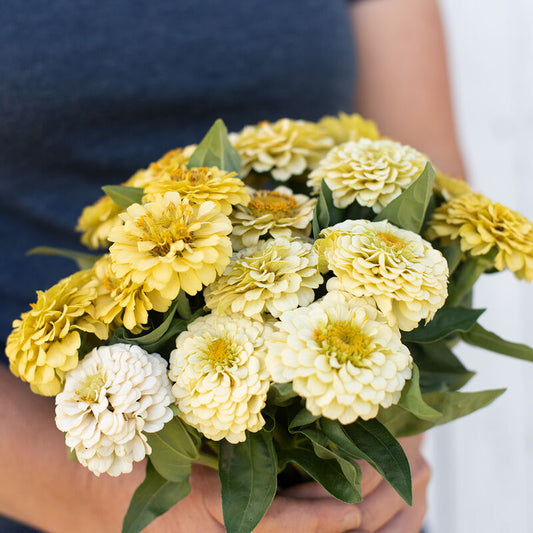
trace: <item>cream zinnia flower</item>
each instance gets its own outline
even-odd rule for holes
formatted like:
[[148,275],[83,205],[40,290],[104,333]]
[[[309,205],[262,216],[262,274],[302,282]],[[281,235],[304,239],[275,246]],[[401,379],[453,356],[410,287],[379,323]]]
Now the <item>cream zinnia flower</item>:
[[411,376],[412,360],[408,350],[401,342],[399,330],[388,325],[384,317],[368,299],[347,297],[339,292],[333,292],[309,306],[284,313],[277,325],[278,331],[267,342],[267,366],[275,382],[284,383],[291,382],[295,392],[306,399],[306,408],[314,415],[338,420],[343,424],[350,424],[360,417],[367,420],[376,416],[380,406],[387,407],[398,402],[405,383]]
[[269,325],[237,315],[218,316],[209,315],[197,319],[188,326],[188,330],[180,334],[176,341],[176,349],[171,352],[169,378],[175,382],[172,389],[182,419],[210,439],[219,441],[224,438],[232,443],[243,442],[246,438],[245,431],[256,432],[262,428],[265,422],[260,412],[265,404],[271,377],[265,367],[264,337],[270,333]]
[[214,201],[219,207],[221,212],[226,215],[230,214],[234,206],[238,204],[247,205],[250,199],[246,186],[237,176],[236,172],[227,172],[216,167],[209,168],[204,167],[189,169],[183,169],[179,168],[162,173],[159,177],[145,186],[145,192],[144,201],[150,201],[154,199],[154,195],[174,191],[178,192],[183,197],[188,198],[190,202],[200,204],[206,201]]
[[493,202],[483,195],[473,193],[453,198],[435,210],[432,216],[427,234],[428,238],[432,240],[440,238],[446,242],[459,239],[463,251],[475,256],[485,255],[494,250],[498,252],[495,258],[495,266],[499,271],[507,267],[520,279],[524,278],[528,281],[533,280],[533,224],[522,215],[498,203]]
[[115,275],[137,284],[144,284],[147,291],[155,290],[161,293],[165,298],[173,300],[182,288],[186,293],[193,295],[215,280],[217,274],[221,274],[228,263],[232,252],[230,239],[226,236],[231,232],[231,224],[228,218],[219,211],[215,203],[207,201],[200,205],[190,205],[188,200],[183,198],[176,192],[169,192],[144,205],[133,204],[121,216],[125,225],[113,229],[108,239],[114,243],[110,249]]
[[362,138],[368,138],[376,141],[380,136],[376,124],[372,121],[363,119],[359,114],[348,114],[340,112],[338,117],[332,116],[325,116],[319,121],[319,125],[324,128],[328,135],[333,138],[336,144],[340,144],[349,141],[356,141]]
[[138,346],[125,344],[114,345],[96,348],[81,361],[78,367],[67,374],[64,391],[56,397],[56,426],[65,433],[66,444],[75,451],[78,461],[98,476],[105,472],[112,476],[131,472],[133,463],[141,460],[152,452],[144,434],[160,431],[173,415],[169,406],[173,401],[170,382],[166,374],[167,362],[157,354],[149,354]]
[[6,353],[10,361],[10,369],[13,374],[30,383],[32,391],[40,395],[53,396],[60,392],[66,372],[76,367],[78,363],[78,350],[81,344],[80,331],[92,333],[104,340],[108,335],[108,327],[95,317],[94,303],[97,297],[97,283],[92,270],[82,270],[60,281],[45,292],[37,291],[38,298],[36,303],[31,305],[32,309],[13,322],[13,329],[6,342]]
[[333,145],[333,141],[320,126],[314,123],[301,120],[292,120],[284,118],[273,123],[267,122],[261,122],[256,126],[247,126],[240,132],[230,134],[230,140],[240,155],[242,161],[241,176],[245,177],[252,169],[258,172],[266,172],[270,171],[275,180],[286,181],[292,176],[302,174],[305,170],[314,168],[319,161]]
[[251,200],[247,207],[237,206],[230,217],[233,227],[231,238],[234,250],[238,250],[256,245],[261,236],[268,234],[272,237],[309,237],[311,230],[311,223],[316,200],[302,194],[293,194],[292,190],[286,187],[281,186],[272,191],[268,190],[251,191]]
[[406,331],[414,329],[422,319],[431,320],[436,312],[445,302],[447,295],[448,265],[445,259],[440,252],[432,248],[430,244],[415,233],[400,229],[386,221],[372,222],[365,220],[347,220],[323,231],[315,244],[320,256],[320,265],[324,264],[338,276],[341,288],[356,296],[372,297],[392,325],[398,324],[400,329]]
[[111,257],[107,254],[94,265],[95,276],[99,280],[98,295],[95,304],[95,316],[107,324],[113,324],[117,327],[122,324],[129,330],[135,333],[139,333],[148,320],[148,312],[152,310],[159,312],[167,311],[173,300],[164,297],[160,292],[153,290],[147,290],[143,284],[137,284],[127,279],[117,277],[113,271]]
[[377,214],[389,203],[413,183],[421,174],[427,162],[427,157],[410,147],[390,140],[372,140],[363,138],[356,142],[351,141],[340,145],[332,149],[309,176],[308,184],[317,195],[323,178],[331,190],[334,205],[339,208],[349,207],[356,199],[360,205],[372,208]]
[[260,242],[256,247],[244,249],[235,254],[223,275],[205,289],[204,295],[207,306],[218,313],[241,313],[248,317],[260,318],[262,312],[268,312],[276,318],[285,311],[310,304],[314,299],[314,289],[320,285],[322,278],[317,268],[317,256],[311,244],[295,240],[291,241],[285,238],[278,238]]

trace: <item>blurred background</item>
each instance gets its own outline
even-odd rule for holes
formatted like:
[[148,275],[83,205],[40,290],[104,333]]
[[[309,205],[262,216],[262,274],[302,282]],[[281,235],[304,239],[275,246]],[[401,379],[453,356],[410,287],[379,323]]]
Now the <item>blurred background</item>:
[[[518,211],[533,221],[533,2],[529,0],[440,0],[448,43],[449,63],[459,135],[471,185],[493,199]],[[462,346],[457,353],[466,366],[479,371],[465,390],[509,387],[508,391],[493,404],[471,416],[430,432],[426,442],[427,454],[433,467],[427,528],[430,533],[525,533],[533,531],[533,377],[533,364]],[[508,340],[533,345],[533,285],[518,281],[507,271],[478,282],[474,306],[488,309],[479,322]]]

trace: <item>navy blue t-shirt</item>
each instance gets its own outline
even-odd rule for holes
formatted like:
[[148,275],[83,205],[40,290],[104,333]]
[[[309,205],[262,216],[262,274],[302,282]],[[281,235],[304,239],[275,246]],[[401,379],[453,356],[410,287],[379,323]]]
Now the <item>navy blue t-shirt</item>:
[[[199,141],[216,118],[222,117],[232,132],[246,124],[287,117],[310,119],[353,109],[355,62],[345,0],[179,0],[115,0],[108,2],[92,0],[27,0],[23,2],[0,2],[0,248],[0,342],[4,342],[12,323],[36,299],[35,290],[47,288],[76,269],[69,260],[39,256],[25,257],[25,251],[40,245],[79,249],[79,236],[73,230],[82,208],[102,196],[101,185],[123,182],[138,168],[144,167],[171,148]],[[23,531],[8,525],[0,522],[0,531]]]

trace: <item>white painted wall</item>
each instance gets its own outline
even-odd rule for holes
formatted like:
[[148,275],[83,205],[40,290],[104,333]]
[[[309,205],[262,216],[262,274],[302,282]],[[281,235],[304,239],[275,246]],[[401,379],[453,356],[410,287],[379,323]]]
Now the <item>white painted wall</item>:
[[[457,122],[471,183],[475,189],[533,219],[533,0],[440,0],[449,46],[450,67],[455,98]],[[429,533],[532,533],[533,526],[533,364],[519,361],[464,346],[457,351],[466,366],[479,372],[466,390],[507,387],[508,391],[491,406],[466,418],[430,432],[426,444],[428,455],[433,466],[428,527]],[[533,345],[533,286],[517,280],[508,272],[491,276],[478,283],[474,305],[489,308],[480,321],[485,327],[508,339]]]

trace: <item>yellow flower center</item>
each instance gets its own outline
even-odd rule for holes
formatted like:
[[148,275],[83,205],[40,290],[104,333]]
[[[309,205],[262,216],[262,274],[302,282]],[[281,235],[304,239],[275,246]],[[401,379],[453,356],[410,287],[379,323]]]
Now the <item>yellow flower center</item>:
[[399,252],[405,248],[406,244],[403,240],[392,234],[384,232],[377,232],[377,236],[379,240],[385,247],[389,249],[393,249],[394,251]]
[[298,206],[296,199],[292,196],[273,191],[260,190],[248,204],[248,207],[254,216],[259,217],[270,214],[275,218],[280,218],[291,215],[293,210]]
[[179,148],[168,152],[161,158],[157,161],[150,164],[150,170],[155,173],[159,174],[165,171],[171,171],[186,162],[186,158],[182,154],[183,150]]
[[218,338],[210,343],[207,348],[207,357],[210,361],[216,365],[226,366],[231,363],[234,357],[234,352],[232,348],[230,343],[224,339]]
[[87,402],[91,403],[97,401],[102,387],[105,383],[105,377],[101,372],[97,372],[97,373],[86,377],[85,381],[78,390],[75,391],[75,392],[79,399],[79,401]]
[[184,169],[178,168],[169,170],[168,175],[172,180],[177,182],[186,181],[193,185],[200,185],[206,183],[210,181],[212,177],[212,173],[210,168],[206,167],[198,167],[200,168],[188,169]]
[[327,355],[335,357],[339,363],[343,364],[349,361],[354,365],[359,367],[363,366],[364,359],[371,353],[371,341],[367,335],[356,325],[352,321],[340,320],[329,324],[323,328],[319,329],[315,329],[314,334],[315,342],[325,351]]
[[142,215],[137,222],[138,227],[143,231],[144,235],[140,240],[154,243],[153,247],[150,251],[151,254],[157,256],[165,256],[170,252],[172,244],[178,242],[191,243],[193,239],[191,232],[189,230],[189,222],[193,213],[189,206],[177,206],[171,202],[156,219],[153,214]]

